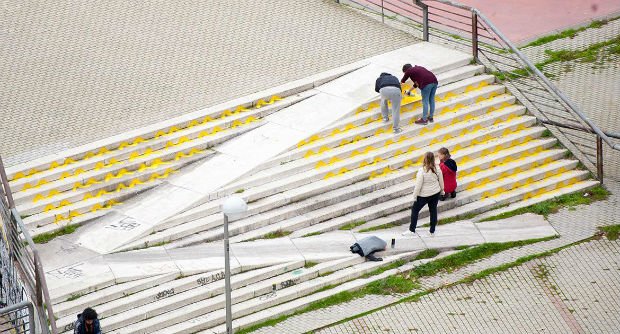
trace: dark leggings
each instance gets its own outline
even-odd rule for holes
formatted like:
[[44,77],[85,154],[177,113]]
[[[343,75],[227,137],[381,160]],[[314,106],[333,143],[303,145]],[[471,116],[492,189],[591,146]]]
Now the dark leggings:
[[440,193],[427,197],[418,196],[412,207],[411,217],[411,221],[409,229],[410,231],[415,232],[417,226],[417,222],[419,213],[424,206],[428,204],[430,213],[430,232],[434,234],[437,223],[437,207],[439,199]]

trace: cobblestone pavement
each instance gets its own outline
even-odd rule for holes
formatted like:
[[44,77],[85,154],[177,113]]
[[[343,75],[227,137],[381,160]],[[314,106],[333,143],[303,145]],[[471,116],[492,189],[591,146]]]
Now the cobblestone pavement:
[[616,333],[620,325],[620,241],[610,241],[602,239],[573,246],[549,257],[533,260],[525,264],[468,284],[462,284],[441,290],[423,297],[417,302],[401,303],[349,322],[318,332],[324,333],[527,333]]
[[[604,51],[599,53],[596,60],[587,62],[577,60],[566,62],[556,62],[543,67],[544,72],[550,74],[552,80],[584,113],[590,119],[604,131],[620,134],[620,55],[614,55]],[[523,52],[535,63],[540,63],[546,59],[545,50],[551,50],[555,51],[566,50],[572,51],[585,49],[594,44],[605,42],[620,36],[620,19],[616,19],[596,28],[590,28],[578,33],[572,38],[563,38],[538,46],[524,48]],[[605,170],[610,177],[620,180],[620,152],[612,150],[605,144]],[[611,140],[616,144],[620,144],[620,140]],[[581,143],[590,147],[592,143]]]
[[[422,289],[433,289],[457,282],[475,273],[512,262],[521,257],[540,253],[567,245],[588,238],[597,233],[599,226],[618,224],[617,209],[620,205],[620,182],[607,179],[605,185],[613,194],[606,200],[593,203],[587,206],[580,206],[575,209],[562,209],[557,213],[549,215],[548,219],[560,235],[560,238],[512,249],[502,252],[450,273],[446,273],[421,280]],[[260,329],[255,333],[306,333],[371,310],[378,309],[395,302],[405,296],[372,296],[363,297],[350,302],[291,317],[281,323]],[[386,326],[392,323],[399,324],[395,319],[403,319],[401,311],[404,306],[397,304],[355,320],[317,332],[320,333],[384,333],[380,330],[376,332],[370,329],[354,332],[355,326],[363,326],[364,322],[376,325],[381,329],[393,329]],[[503,317],[512,317],[519,321],[536,322],[528,318],[538,316],[537,321],[545,322],[545,314],[529,313],[527,317],[517,316],[510,309],[500,312]],[[507,284],[511,281],[493,281],[496,275],[488,279],[491,283],[517,295],[523,292],[521,288]],[[614,251],[596,254],[602,258],[608,258],[620,262],[618,251],[620,247],[616,241]],[[466,333],[480,333],[485,328],[472,326],[470,329],[457,331],[436,329],[437,333],[453,332]],[[418,318],[422,323],[430,326],[431,313],[425,313],[428,317]],[[549,308],[553,305],[548,305],[537,299],[533,305]],[[598,265],[604,265],[595,261],[586,261],[591,267],[590,272]],[[519,333],[528,332],[525,328],[516,326],[514,332]],[[517,276],[516,280],[520,279],[514,268],[510,272],[512,277]],[[477,314],[474,307],[482,307],[474,304],[469,313]],[[441,290],[424,298],[432,298],[438,293],[445,293]],[[611,292],[620,290],[616,285],[615,287],[609,287]],[[573,293],[567,284],[565,293]],[[422,290],[415,290],[408,295],[414,295]],[[450,299],[445,299],[446,307],[451,303]],[[508,331],[512,330],[508,323],[504,323]],[[616,298],[615,306],[617,309],[620,298]],[[492,314],[500,315],[499,309],[492,312]],[[432,327],[422,327],[427,330],[436,330]],[[620,272],[615,272],[616,281]],[[603,301],[600,307],[607,307]],[[571,263],[564,264],[570,269]],[[598,274],[606,274],[606,269]],[[436,318],[446,320],[444,316]],[[440,303],[435,298],[433,303]],[[522,302],[512,301],[517,304]]]
[[417,42],[412,36],[357,13],[330,0],[196,1],[137,1],[109,0],[96,2],[80,1],[35,1],[5,0],[0,3],[0,108],[2,115],[0,137],[0,152],[8,166],[93,141],[272,87]]

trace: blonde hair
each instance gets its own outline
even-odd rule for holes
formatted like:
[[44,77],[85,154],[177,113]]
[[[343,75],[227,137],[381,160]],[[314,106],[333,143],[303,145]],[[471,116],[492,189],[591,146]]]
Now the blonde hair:
[[433,152],[426,152],[424,156],[423,163],[424,172],[425,171],[431,171],[436,174],[437,174],[435,162],[435,156]]

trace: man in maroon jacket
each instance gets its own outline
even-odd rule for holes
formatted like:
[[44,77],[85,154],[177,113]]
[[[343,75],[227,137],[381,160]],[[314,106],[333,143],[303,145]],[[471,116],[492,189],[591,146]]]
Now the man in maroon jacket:
[[[425,125],[429,122],[433,122],[434,121],[433,117],[435,109],[435,95],[438,83],[437,79],[434,74],[425,68],[420,66],[413,66],[410,64],[405,64],[402,69],[404,75],[401,80],[401,83],[405,83],[409,79],[413,81],[413,86],[407,93],[408,96],[414,88],[419,88],[422,96],[423,110],[422,118],[415,121],[415,123]],[[429,112],[429,106],[430,108],[430,115]]]

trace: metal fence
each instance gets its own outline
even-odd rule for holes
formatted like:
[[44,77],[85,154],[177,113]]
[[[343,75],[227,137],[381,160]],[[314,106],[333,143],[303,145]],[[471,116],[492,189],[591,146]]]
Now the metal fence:
[[[9,315],[9,321],[13,317],[15,326],[15,330],[25,326],[34,332],[46,334],[50,333],[54,334],[58,332],[56,326],[51,303],[41,262],[33,241],[23,223],[19,214],[16,210],[2,161],[0,157],[0,270],[0,316]],[[30,303],[31,309],[23,305],[23,303]],[[15,310],[16,305],[22,305]]]
[[23,301],[0,309],[0,333],[25,334],[36,334],[35,327],[31,325],[35,323],[34,316],[34,308],[32,303],[28,301]]
[[620,157],[620,144],[613,142],[620,137],[614,134],[604,132],[595,124],[573,103],[517,48],[501,33],[485,15],[475,8],[446,0],[423,1],[419,0],[341,0],[338,2],[350,4],[365,11],[381,15],[383,22],[386,17],[407,25],[407,29],[423,40],[446,45],[472,54],[477,63],[485,65],[487,71],[495,75],[518,100],[543,124],[552,132],[554,136],[580,160],[598,179],[602,184],[604,175],[603,169],[605,156],[616,158]]

